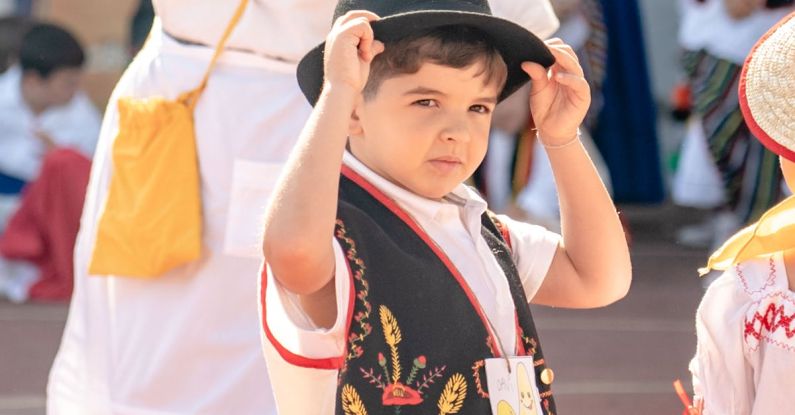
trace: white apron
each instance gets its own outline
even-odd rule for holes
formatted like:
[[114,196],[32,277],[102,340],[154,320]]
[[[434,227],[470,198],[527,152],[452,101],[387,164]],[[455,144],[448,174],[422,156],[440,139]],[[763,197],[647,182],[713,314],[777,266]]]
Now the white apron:
[[114,102],[120,96],[144,97],[160,94],[170,99],[197,85],[214,50],[199,46],[184,46],[162,34],[157,22],[149,42],[125,73],[114,92],[106,112],[92,172],[75,253],[75,284],[72,302],[61,346],[51,371],[48,388],[48,414],[270,414],[275,412],[260,343],[257,304],[257,289],[262,215],[271,187],[311,109],[297,87],[293,65],[244,53],[224,52],[197,107],[195,117],[204,213],[205,250],[202,260],[152,280],[85,275],[112,172],[110,151],[119,121]]

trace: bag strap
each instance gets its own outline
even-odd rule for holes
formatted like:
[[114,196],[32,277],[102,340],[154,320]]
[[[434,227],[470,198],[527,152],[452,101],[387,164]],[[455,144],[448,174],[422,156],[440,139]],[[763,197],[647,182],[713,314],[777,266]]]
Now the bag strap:
[[181,95],[178,100],[186,104],[193,113],[196,105],[208,82],[209,77],[214,68],[219,57],[223,51],[226,43],[232,32],[239,22],[248,4],[248,0],[241,0],[227,26],[215,49],[214,54],[205,72],[201,82],[198,87]]

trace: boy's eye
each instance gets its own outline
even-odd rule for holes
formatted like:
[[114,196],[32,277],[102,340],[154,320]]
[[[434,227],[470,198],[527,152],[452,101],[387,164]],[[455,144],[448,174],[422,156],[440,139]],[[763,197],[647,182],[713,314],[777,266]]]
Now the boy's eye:
[[470,107],[470,111],[472,111],[483,114],[487,114],[490,112],[490,108],[484,105],[476,104],[478,105],[473,105]]
[[437,102],[435,100],[431,99],[422,99],[414,102],[417,105],[429,107],[434,107],[438,106]]

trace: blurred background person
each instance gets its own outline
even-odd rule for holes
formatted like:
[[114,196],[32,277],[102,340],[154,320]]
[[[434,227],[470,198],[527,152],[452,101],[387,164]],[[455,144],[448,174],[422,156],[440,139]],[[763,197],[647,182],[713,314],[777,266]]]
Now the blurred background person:
[[[600,111],[603,100],[602,91],[606,54],[606,32],[600,3],[595,0],[552,0],[552,4],[561,22],[559,29],[554,35],[573,47],[578,55],[586,77],[591,87],[593,101],[585,121],[581,127],[582,141],[594,163],[605,185],[611,189],[609,172],[599,151],[594,145],[590,132]],[[551,229],[560,229],[560,217],[557,193],[551,167],[545,151],[535,140],[535,133],[532,129],[524,131],[519,151],[532,151],[527,181],[516,197],[516,205],[531,222],[538,223]],[[516,167],[521,170],[521,160]]]
[[69,298],[72,285],[72,255],[90,164],[99,129],[100,115],[85,94],[79,90],[85,58],[83,49],[75,37],[61,27],[47,23],[32,23],[20,41],[18,61],[0,76],[0,180],[3,184],[4,204],[3,214],[0,221],[0,290],[15,303],[30,298],[40,300],[64,300]]
[[28,18],[12,15],[7,15],[0,18],[0,73],[4,72],[10,67],[17,63],[19,55],[19,50],[22,39],[29,26],[30,22]]
[[[665,198],[658,149],[654,100],[651,93],[639,9],[636,1],[623,2],[620,7],[613,2],[596,0],[557,0],[551,2],[561,20],[561,28],[554,35],[573,45],[591,87],[594,100],[581,129],[586,146],[605,182],[610,187],[617,202],[630,203],[659,203]],[[535,133],[530,119],[515,142],[516,152],[513,159],[513,190],[517,194],[514,214],[555,229],[560,226],[558,202],[550,167],[543,148],[533,145]],[[508,141],[507,135],[495,129],[491,136],[499,141]],[[494,187],[491,180],[486,179],[486,194]],[[489,164],[491,156],[487,155],[486,170],[496,168]],[[495,126],[501,114],[495,112]]]
[[[677,235],[678,241],[686,246],[715,248],[741,227],[757,220],[762,213],[779,201],[782,195],[782,184],[777,157],[754,139],[742,117],[737,97],[738,81],[742,64],[757,39],[785,15],[795,9],[791,0],[684,0],[681,5],[683,11],[679,39],[683,50],[683,66],[692,94],[692,110],[684,148],[677,178],[681,187],[675,200],[686,206],[712,208],[713,213],[702,223],[682,228]],[[686,195],[700,190],[704,202],[700,205]],[[717,171],[719,189],[706,190],[714,180]],[[707,157],[691,155],[706,148]],[[699,172],[702,176],[692,177],[687,172]],[[697,181],[712,178],[699,187]],[[686,153],[688,144],[693,147],[691,154]]]
[[139,52],[142,47],[151,28],[155,14],[154,8],[151,0],[139,0],[136,8],[130,20],[129,40],[128,44],[129,54],[132,58]]

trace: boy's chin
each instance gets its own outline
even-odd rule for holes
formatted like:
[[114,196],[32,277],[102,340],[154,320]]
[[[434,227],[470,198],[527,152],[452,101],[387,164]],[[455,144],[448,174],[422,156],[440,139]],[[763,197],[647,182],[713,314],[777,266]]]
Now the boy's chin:
[[414,189],[409,189],[414,193],[427,199],[440,200],[451,192],[452,192],[455,187],[453,187],[448,189],[444,188],[424,189],[420,190]]

